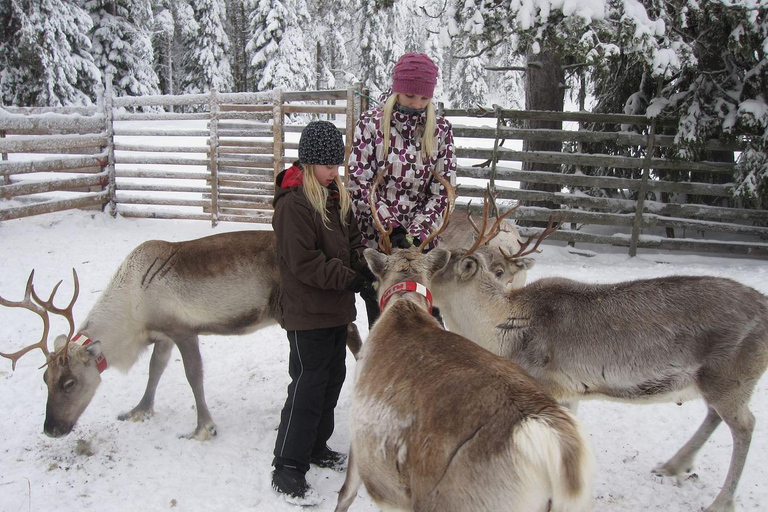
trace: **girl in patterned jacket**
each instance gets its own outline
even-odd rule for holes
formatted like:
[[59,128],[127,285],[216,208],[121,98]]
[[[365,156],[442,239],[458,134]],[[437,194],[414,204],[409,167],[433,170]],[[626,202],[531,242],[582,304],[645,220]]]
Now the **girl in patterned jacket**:
[[[365,244],[369,247],[378,248],[378,232],[372,216],[369,201],[370,187],[381,172],[382,179],[375,195],[376,212],[382,224],[394,228],[390,239],[393,248],[407,248],[420,245],[430,232],[440,227],[443,213],[448,204],[447,192],[429,170],[433,170],[450,182],[456,167],[452,129],[451,125],[445,118],[437,116],[432,101],[439,69],[425,53],[405,53],[394,66],[391,92],[382,105],[364,112],[356,124],[349,164],[349,189],[353,210]],[[363,296],[366,301],[370,325],[378,309],[375,299]],[[436,238],[427,249],[432,248],[438,243]]]

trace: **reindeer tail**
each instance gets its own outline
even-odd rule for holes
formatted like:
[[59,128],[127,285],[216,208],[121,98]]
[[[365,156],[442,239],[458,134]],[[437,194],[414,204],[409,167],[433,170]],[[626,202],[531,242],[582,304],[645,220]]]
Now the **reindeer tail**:
[[585,512],[592,509],[592,478],[594,467],[594,457],[586,434],[581,424],[569,411],[559,407],[557,412],[536,418],[527,418],[514,433],[515,444],[522,458],[527,460],[533,471],[520,473],[532,476],[539,482],[529,482],[534,485],[548,486],[551,503],[549,511],[554,512]]

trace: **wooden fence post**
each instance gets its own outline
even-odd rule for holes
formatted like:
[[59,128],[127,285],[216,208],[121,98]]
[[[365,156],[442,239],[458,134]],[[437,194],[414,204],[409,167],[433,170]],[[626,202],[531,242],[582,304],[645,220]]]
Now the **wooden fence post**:
[[273,147],[274,169],[274,174],[273,179],[276,179],[278,174],[283,171],[283,122],[282,105],[283,101],[281,89],[276,89],[276,96],[273,103]]
[[632,233],[630,241],[629,256],[636,257],[639,237],[643,221],[643,213],[645,197],[648,187],[648,182],[650,178],[650,168],[654,150],[656,126],[656,118],[653,118],[647,139],[647,151],[644,162],[642,177],[637,191],[638,195],[636,203],[636,211],[633,223]]
[[108,73],[105,79],[105,83],[102,107],[105,121],[105,127],[107,143],[107,149],[108,155],[107,160],[108,182],[107,188],[109,201],[108,202],[108,211],[111,216],[115,217],[117,213],[116,182],[115,155],[114,132],[114,118],[112,88],[113,80],[112,74]]
[[499,143],[501,132],[501,127],[503,123],[502,109],[499,105],[495,104],[493,105],[496,121],[496,125],[494,143],[493,151],[491,161],[491,170],[489,180],[490,189],[495,192],[496,169],[498,160],[498,155]]
[[362,84],[358,83],[355,88],[348,88],[346,92],[346,111],[345,115],[346,119],[345,148],[345,156],[344,163],[345,167],[344,172],[344,181],[345,185],[349,185],[349,160],[351,152],[356,120],[355,109],[355,92],[360,90]]
[[218,174],[218,157],[219,137],[218,132],[219,110],[219,103],[217,95],[217,90],[214,88],[210,90],[209,109],[210,113],[209,130],[209,167],[211,186],[211,222],[213,228],[218,224],[218,187],[219,183]]
[[[7,185],[10,184],[10,175],[8,174],[3,174],[3,185]],[[8,159],[8,153],[4,152],[2,154],[2,161],[7,161]],[[6,137],[6,133],[4,130],[0,130],[0,138],[4,138]]]

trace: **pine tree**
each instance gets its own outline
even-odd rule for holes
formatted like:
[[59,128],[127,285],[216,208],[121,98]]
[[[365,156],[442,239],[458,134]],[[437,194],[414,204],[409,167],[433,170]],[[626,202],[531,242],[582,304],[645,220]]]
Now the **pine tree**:
[[193,33],[188,34],[184,47],[186,48],[182,61],[180,93],[185,94],[203,93],[213,89],[223,92],[231,91],[233,81],[229,61],[229,39],[224,30],[226,15],[225,6],[221,0],[192,0],[190,4],[194,12],[194,18],[197,22],[197,30]]
[[483,30],[482,24],[478,23],[479,9],[473,0],[466,0],[457,6],[455,21],[462,31],[475,37],[465,38],[459,38],[455,41],[454,50],[457,61],[454,65],[454,73],[449,92],[450,101],[451,105],[457,108],[475,108],[485,105],[488,88],[485,77],[487,73],[484,68],[487,60],[487,56],[478,51],[479,45],[477,37]]
[[315,48],[316,75],[317,89],[324,89],[342,88],[352,84],[355,80],[354,76],[347,71],[350,61],[346,48],[346,41],[352,38],[352,16],[354,5],[353,0],[319,0],[314,3],[314,10],[310,10],[315,30],[311,31],[308,35],[314,43],[310,46]]
[[0,75],[0,95],[4,103],[22,106],[54,106],[88,104],[95,100],[96,88],[100,81],[100,74],[90,53],[91,43],[87,36],[91,21],[87,14],[70,0],[16,0],[0,7],[0,22],[3,28],[0,34],[0,59],[5,69]]
[[111,76],[113,92],[116,96],[159,94],[158,76],[153,68],[154,55],[150,37],[153,20],[150,0],[85,0],[85,8],[90,14],[93,21],[93,28],[90,35],[93,45],[92,53],[99,68],[106,76]]
[[396,59],[400,56],[394,54],[393,21],[393,14],[391,5],[383,5],[379,6],[377,0],[360,0],[360,21],[358,66],[359,72],[358,78],[364,86],[369,88],[374,98],[391,86],[391,72]]
[[255,0],[250,19],[251,37],[246,49],[250,59],[250,87],[257,91],[264,91],[279,88],[287,90],[309,90],[314,84],[312,52],[307,48],[303,28],[311,26],[305,0]]

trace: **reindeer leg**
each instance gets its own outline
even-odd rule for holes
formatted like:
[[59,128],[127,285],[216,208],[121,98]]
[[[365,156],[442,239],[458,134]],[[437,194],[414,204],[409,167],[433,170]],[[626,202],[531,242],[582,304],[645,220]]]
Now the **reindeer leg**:
[[733,441],[733,446],[731,460],[725,481],[720,491],[711,505],[705,509],[705,512],[735,512],[734,496],[745,464],[751,441],[755,423],[755,418],[745,403],[734,407],[729,404],[722,407],[716,406],[721,416],[730,429]]
[[662,476],[675,476],[692,470],[695,457],[699,451],[717,427],[722,421],[721,417],[712,406],[708,405],[708,410],[707,415],[700,427],[688,442],[682,447],[678,451],[671,459],[661,466],[653,469],[652,472]]
[[217,435],[216,426],[213,421],[206,403],[204,393],[202,360],[199,348],[199,338],[195,335],[180,336],[175,337],[176,344],[180,351],[184,366],[186,376],[194,395],[197,412],[197,426],[194,432],[182,437],[203,441]]
[[336,507],[334,512],[346,512],[355,499],[362,481],[358,471],[356,461],[353,452],[352,447],[350,447],[345,481],[339,493]]
[[358,359],[358,354],[362,346],[362,340],[359,331],[355,323],[349,323],[348,326],[348,332],[346,344],[350,351],[353,355],[356,360]]
[[169,360],[173,346],[173,341],[169,338],[162,337],[154,340],[154,346],[149,366],[149,376],[147,386],[144,395],[138,404],[129,412],[118,415],[119,420],[143,421],[150,418],[154,414],[153,407],[156,389]]

